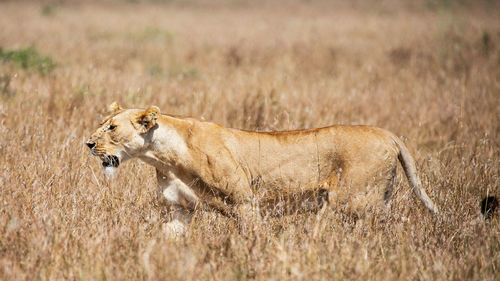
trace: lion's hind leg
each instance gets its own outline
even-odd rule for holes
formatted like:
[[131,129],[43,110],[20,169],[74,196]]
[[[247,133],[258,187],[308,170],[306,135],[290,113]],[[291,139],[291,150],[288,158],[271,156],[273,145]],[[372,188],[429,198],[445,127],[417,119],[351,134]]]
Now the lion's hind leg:
[[[359,217],[363,217],[368,213],[375,213],[384,210],[390,210],[391,198],[396,176],[396,165],[388,165],[388,168],[371,173],[361,169],[351,169],[343,171],[341,179],[339,174],[333,174],[321,183],[320,188],[328,192],[328,203],[333,209],[344,211]],[[344,176],[347,180],[344,181]]]
[[387,181],[386,187],[384,193],[384,202],[386,206],[388,211],[392,210],[391,209],[391,198],[393,191],[394,186],[396,178],[396,167],[395,165],[390,174],[389,173],[389,178]]
[[340,201],[344,200],[340,187],[339,177],[337,174],[333,174],[326,179],[320,184],[319,189],[320,190],[319,194],[321,195],[325,194],[326,196],[319,196],[319,202],[321,206],[325,205],[329,205],[333,208],[337,208],[340,202]]

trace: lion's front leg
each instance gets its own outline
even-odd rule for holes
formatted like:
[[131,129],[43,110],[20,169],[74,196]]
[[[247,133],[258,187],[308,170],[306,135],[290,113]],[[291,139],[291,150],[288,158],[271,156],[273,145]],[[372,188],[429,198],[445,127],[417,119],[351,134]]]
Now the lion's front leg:
[[193,212],[198,200],[198,198],[191,188],[172,174],[166,175],[162,173],[157,169],[158,193],[158,199],[168,207],[170,217],[168,222],[163,225],[163,229],[167,235],[176,238],[182,235],[186,232],[191,221]]

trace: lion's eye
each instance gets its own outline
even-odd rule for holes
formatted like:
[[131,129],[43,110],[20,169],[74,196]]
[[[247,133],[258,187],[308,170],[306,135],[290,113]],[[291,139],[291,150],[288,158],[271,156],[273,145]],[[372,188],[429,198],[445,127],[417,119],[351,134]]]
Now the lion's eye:
[[109,125],[108,129],[109,131],[113,131],[116,127],[117,126],[112,124],[110,125]]

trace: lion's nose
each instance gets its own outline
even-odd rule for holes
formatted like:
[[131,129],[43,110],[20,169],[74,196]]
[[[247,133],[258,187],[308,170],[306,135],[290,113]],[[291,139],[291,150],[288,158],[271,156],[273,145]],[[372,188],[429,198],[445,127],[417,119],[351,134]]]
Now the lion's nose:
[[94,146],[95,148],[96,143],[92,141],[88,141],[87,143],[86,141],[86,144],[91,150]]

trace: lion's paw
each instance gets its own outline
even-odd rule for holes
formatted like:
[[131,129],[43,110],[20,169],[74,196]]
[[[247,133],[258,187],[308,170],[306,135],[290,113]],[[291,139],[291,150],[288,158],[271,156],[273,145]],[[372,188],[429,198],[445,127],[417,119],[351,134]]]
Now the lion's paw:
[[163,224],[162,229],[164,234],[169,238],[175,240],[177,240],[184,236],[186,232],[186,225],[180,221],[178,220],[173,220],[171,221]]

